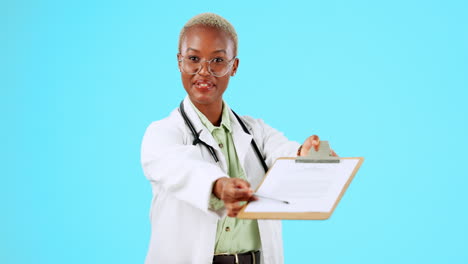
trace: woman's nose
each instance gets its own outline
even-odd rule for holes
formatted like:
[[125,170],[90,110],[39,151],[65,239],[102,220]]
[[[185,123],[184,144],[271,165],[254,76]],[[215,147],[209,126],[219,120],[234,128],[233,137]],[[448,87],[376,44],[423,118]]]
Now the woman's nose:
[[209,70],[209,61],[202,61],[200,64],[200,70],[198,74],[202,76],[207,76],[211,74]]

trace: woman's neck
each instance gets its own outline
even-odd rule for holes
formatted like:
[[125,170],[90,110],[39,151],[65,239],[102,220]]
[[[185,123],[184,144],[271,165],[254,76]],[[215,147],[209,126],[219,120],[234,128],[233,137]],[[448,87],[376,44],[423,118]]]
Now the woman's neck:
[[221,122],[223,106],[222,100],[221,102],[217,102],[212,104],[199,104],[195,102],[192,102],[195,107],[202,113],[206,116],[209,121],[215,126],[219,126]]

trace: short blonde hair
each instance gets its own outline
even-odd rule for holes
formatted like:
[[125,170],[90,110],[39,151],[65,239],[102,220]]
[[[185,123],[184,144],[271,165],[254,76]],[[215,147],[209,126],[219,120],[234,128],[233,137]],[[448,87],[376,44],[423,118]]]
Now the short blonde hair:
[[235,29],[229,21],[222,17],[216,14],[212,13],[203,13],[193,17],[185,24],[180,33],[179,38],[178,48],[180,53],[181,44],[182,40],[186,33],[191,27],[198,26],[205,26],[219,29],[224,32],[231,36],[234,43],[234,48],[235,56],[237,56],[238,38],[237,34]]

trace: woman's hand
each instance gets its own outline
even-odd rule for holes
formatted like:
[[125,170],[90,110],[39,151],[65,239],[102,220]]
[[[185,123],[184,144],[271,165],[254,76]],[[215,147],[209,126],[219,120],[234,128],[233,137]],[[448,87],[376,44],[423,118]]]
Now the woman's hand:
[[224,201],[225,206],[228,212],[227,213],[229,217],[236,217],[239,212],[243,206],[243,201],[251,201],[256,199],[253,195],[254,191],[250,188],[250,184],[246,181],[238,178],[221,178],[216,180],[213,188],[213,194],[220,199]]
[[[308,137],[300,148],[298,152],[298,156],[307,156],[307,155],[312,148],[316,151],[318,151],[320,147],[320,140],[318,136],[317,135],[313,135],[313,136]],[[336,157],[337,155],[331,148],[331,152],[330,155]]]

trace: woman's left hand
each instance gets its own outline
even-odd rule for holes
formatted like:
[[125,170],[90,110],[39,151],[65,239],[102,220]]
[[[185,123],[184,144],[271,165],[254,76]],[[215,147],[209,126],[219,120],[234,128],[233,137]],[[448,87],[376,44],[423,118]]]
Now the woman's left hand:
[[[306,156],[313,147],[315,151],[318,151],[320,147],[320,140],[318,136],[316,135],[312,135],[306,139],[300,148],[300,149],[298,152],[298,156]],[[330,155],[335,157],[338,156],[331,148],[331,152]]]

